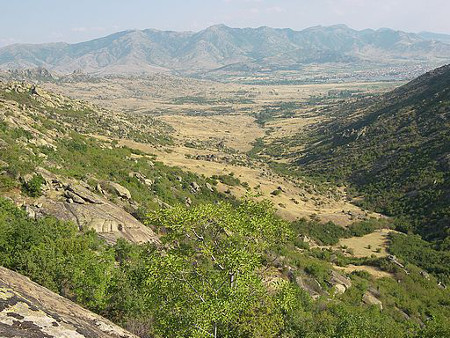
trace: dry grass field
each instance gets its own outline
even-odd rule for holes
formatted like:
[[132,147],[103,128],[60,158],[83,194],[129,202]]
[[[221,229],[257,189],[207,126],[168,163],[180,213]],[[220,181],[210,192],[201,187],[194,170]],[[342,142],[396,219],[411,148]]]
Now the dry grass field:
[[354,237],[342,239],[338,243],[337,247],[347,247],[352,250],[355,257],[369,257],[373,255],[379,257],[383,257],[388,255],[386,249],[388,245],[388,234],[393,230],[385,229],[381,229],[369,234],[362,237]]

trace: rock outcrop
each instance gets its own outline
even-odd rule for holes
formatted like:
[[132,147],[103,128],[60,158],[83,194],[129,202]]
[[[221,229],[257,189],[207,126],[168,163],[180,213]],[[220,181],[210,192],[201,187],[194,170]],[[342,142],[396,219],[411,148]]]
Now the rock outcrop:
[[133,338],[137,337],[106,319],[87,310],[65,298],[31,281],[28,278],[0,266],[0,337],[43,337],[50,338],[71,337],[75,338],[88,337]]
[[383,309],[383,305],[381,301],[377,298],[375,296],[372,292],[368,291],[363,295],[362,302],[368,305],[374,305],[379,307],[381,311]]
[[113,190],[119,197],[129,200],[132,197],[130,191],[126,188],[117,183],[113,182],[107,182],[106,184],[107,188],[109,188]]
[[351,287],[352,283],[350,279],[344,276],[333,270],[331,273],[331,278],[330,276],[329,282],[335,289],[338,294],[341,294]]
[[99,235],[110,243],[116,242],[120,237],[134,243],[144,243],[148,242],[159,243],[159,239],[151,229],[143,224],[119,206],[113,203],[106,198],[95,193],[81,183],[73,180],[64,179],[51,173],[45,169],[37,168],[36,172],[42,176],[46,182],[44,189],[44,195],[40,197],[32,204],[26,206],[28,213],[31,217],[40,217],[44,215],[51,215],[62,220],[74,222],[81,229],[94,229]]

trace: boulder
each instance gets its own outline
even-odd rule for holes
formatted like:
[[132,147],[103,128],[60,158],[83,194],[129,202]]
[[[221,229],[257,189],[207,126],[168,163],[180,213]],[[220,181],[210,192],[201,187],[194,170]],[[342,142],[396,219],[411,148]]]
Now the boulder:
[[337,294],[341,294],[346,293],[344,292],[348,289],[342,284],[336,284],[334,287]]
[[329,280],[329,283],[337,289],[341,290],[344,289],[344,292],[349,288],[351,287],[352,283],[350,279],[333,270],[331,274],[331,276]]
[[196,193],[200,191],[201,188],[200,187],[198,184],[199,183],[193,182],[190,184],[191,190],[192,193]]
[[85,200],[81,197],[69,190],[67,190],[64,192],[65,198],[66,196],[68,200],[72,202],[81,204],[85,204]]
[[111,187],[116,194],[120,197],[124,198],[125,199],[131,199],[131,194],[128,189],[124,187],[117,183],[113,182],[108,182],[109,187]]
[[[92,192],[88,189],[79,184],[72,184],[67,186],[66,191],[70,192],[76,195],[85,201],[89,203],[96,204],[102,204],[104,203],[99,196]],[[69,197],[73,199],[71,195]]]
[[206,183],[206,187],[209,191],[214,192],[214,188],[212,187],[210,183]]
[[382,311],[383,307],[382,302],[377,298],[370,292],[367,292],[363,295],[362,302],[368,305],[373,305],[378,306]]

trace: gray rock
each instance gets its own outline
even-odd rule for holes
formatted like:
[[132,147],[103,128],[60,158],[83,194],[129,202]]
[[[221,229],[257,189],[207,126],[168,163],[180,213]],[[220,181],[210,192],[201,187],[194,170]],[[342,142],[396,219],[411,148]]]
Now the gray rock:
[[199,192],[201,188],[200,187],[196,182],[192,182],[190,185],[191,189],[192,194],[193,193],[197,193]]
[[368,305],[373,305],[378,306],[382,311],[383,307],[382,302],[371,293],[369,292],[367,292],[363,295],[362,302]]
[[33,207],[27,205],[26,207],[25,205],[25,211],[28,217],[34,219],[36,219],[36,213],[34,209],[35,208],[31,208]]
[[115,182],[108,182],[108,184],[114,191],[118,196],[123,198],[126,199],[131,199],[131,194],[128,189]]
[[73,202],[80,204],[85,204],[85,200],[81,197],[69,190],[66,190],[64,193],[65,197],[66,197],[72,201]]
[[[336,287],[337,285],[341,285],[345,289],[344,291],[351,287],[352,283],[350,279],[344,276],[333,270],[329,281],[331,285]],[[341,287],[338,288],[342,289]]]
[[72,184],[67,186],[66,190],[71,192],[83,199],[85,201],[89,203],[96,204],[101,204],[103,203],[100,197],[99,197],[88,189],[84,187],[79,184]]

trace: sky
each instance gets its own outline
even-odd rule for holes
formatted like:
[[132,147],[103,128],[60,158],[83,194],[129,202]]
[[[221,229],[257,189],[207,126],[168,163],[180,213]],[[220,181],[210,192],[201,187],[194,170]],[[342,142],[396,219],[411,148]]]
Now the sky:
[[317,25],[345,24],[355,29],[371,28],[375,29],[384,27],[411,32],[429,31],[450,34],[450,0],[158,0],[0,0],[0,46],[16,43],[24,43],[65,42],[74,43],[88,40],[124,30],[153,28],[163,30],[186,31],[198,31],[215,24],[225,24],[231,27],[253,27],[266,26],[298,30]]

